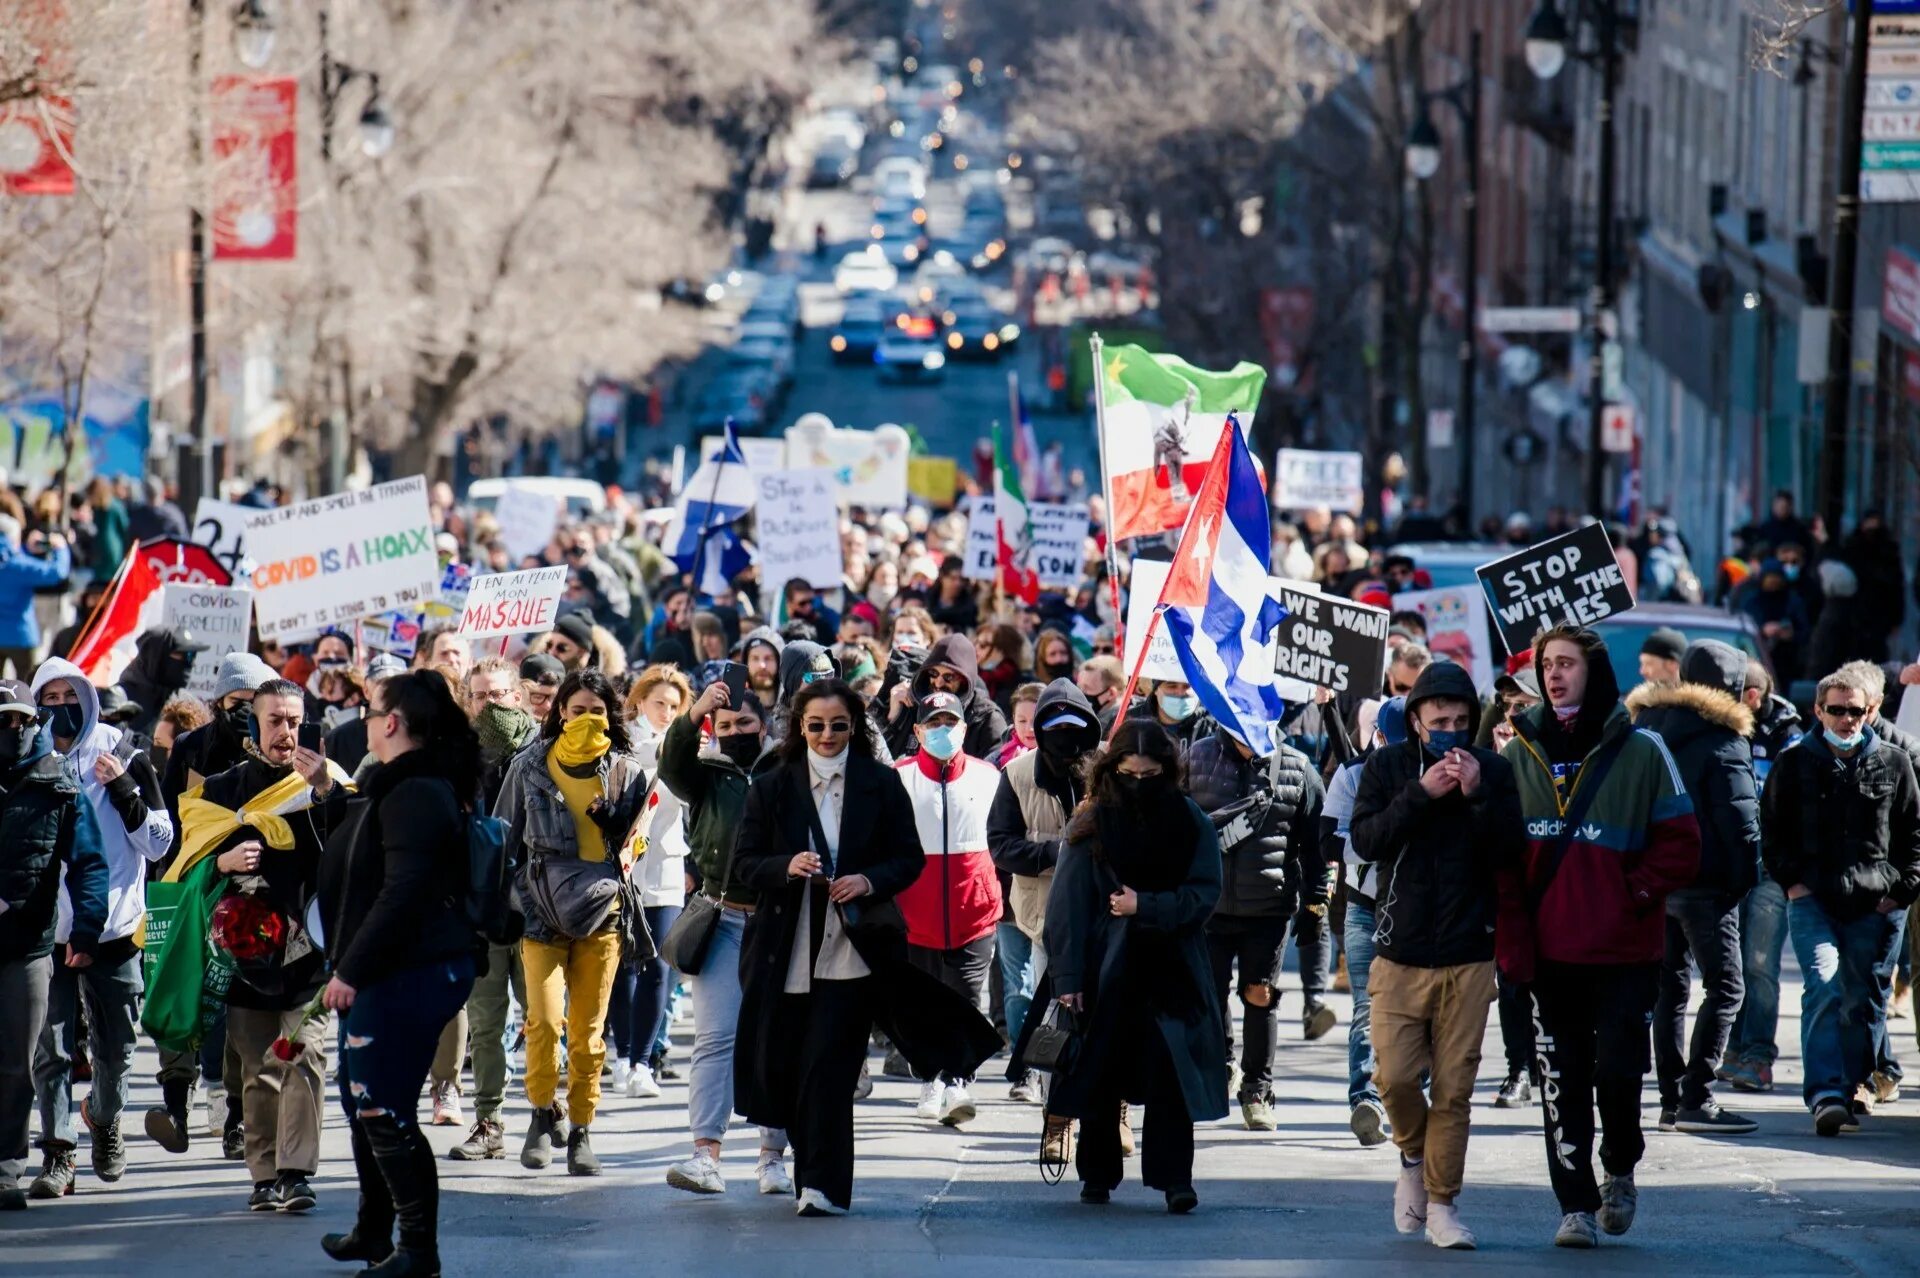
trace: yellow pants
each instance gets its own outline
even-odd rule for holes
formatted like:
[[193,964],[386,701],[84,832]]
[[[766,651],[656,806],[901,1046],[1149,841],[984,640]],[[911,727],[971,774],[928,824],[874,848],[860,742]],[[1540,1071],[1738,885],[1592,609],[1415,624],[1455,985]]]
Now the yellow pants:
[[577,1127],[592,1124],[600,1094],[600,1074],[606,1055],[604,1028],[621,951],[617,932],[606,931],[584,939],[548,942],[527,939],[521,942],[527,997],[525,1092],[534,1108],[549,1108],[554,1102],[560,1066],[559,1039],[564,1015],[568,1048],[568,1120]]

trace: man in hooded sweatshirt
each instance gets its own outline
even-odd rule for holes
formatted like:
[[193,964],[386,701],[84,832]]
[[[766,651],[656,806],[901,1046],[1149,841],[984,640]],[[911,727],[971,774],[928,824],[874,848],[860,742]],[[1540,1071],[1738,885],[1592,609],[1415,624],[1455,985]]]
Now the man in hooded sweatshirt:
[[195,657],[208,646],[185,631],[155,628],[146,631],[137,639],[135,655],[120,677],[119,685],[131,701],[142,707],[142,712],[126,726],[140,735],[150,735],[167,700],[188,686]]
[[[1543,1078],[1556,1084],[1543,1097],[1549,1173],[1563,1216],[1553,1242],[1560,1247],[1593,1248],[1600,1230],[1617,1235],[1629,1230],[1638,1206],[1634,1171],[1646,1145],[1640,1127],[1640,1090],[1651,1063],[1648,1030],[1665,950],[1667,895],[1692,883],[1699,867],[1700,835],[1694,807],[1671,757],[1657,733],[1635,727],[1623,706],[1602,636],[1589,629],[1564,624],[1542,631],[1533,645],[1535,672],[1546,701],[1511,718],[1517,736],[1502,753],[1516,776],[1528,842],[1523,867],[1501,875],[1497,945],[1499,965],[1511,981],[1530,983],[1537,1053]],[[1605,1133],[1599,1148],[1605,1182],[1596,1186],[1592,1162],[1596,1103]]]
[[747,685],[765,706],[779,701],[780,662],[786,642],[769,626],[759,626],[749,632],[741,642],[739,660],[747,667]]
[[[1759,880],[1761,849],[1759,806],[1750,745],[1752,713],[1741,701],[1748,663],[1745,654],[1717,640],[1690,643],[1682,656],[1679,685],[1642,685],[1625,702],[1636,726],[1657,732],[1668,749],[1698,816],[1701,848],[1698,873],[1692,883],[1666,897],[1666,943],[1654,1013],[1654,1052],[1661,1099],[1660,1130],[1742,1135],[1756,1129],[1753,1120],[1724,1111],[1709,1092],[1744,996],[1740,914],[1742,900]],[[1690,964],[1698,966],[1706,995],[1688,1047],[1684,1032],[1690,993]]]
[[1421,672],[1404,704],[1409,740],[1374,750],[1362,770],[1349,833],[1356,857],[1379,867],[1374,952],[1369,974],[1371,1033],[1377,1059],[1376,1078],[1401,1156],[1394,1198],[1394,1224],[1402,1234],[1424,1230],[1429,1242],[1446,1249],[1472,1249],[1477,1244],[1454,1207],[1463,1182],[1471,1100],[1490,1005],[1496,997],[1493,930],[1498,911],[1497,875],[1517,871],[1524,847],[1523,822],[1511,766],[1492,751],[1471,746],[1482,707],[1470,674],[1457,663],[1437,659]]
[[962,701],[965,729],[963,750],[978,758],[987,758],[1007,738],[1009,730],[1004,715],[987,692],[979,674],[977,652],[971,639],[963,634],[950,634],[933,643],[907,691],[896,685],[888,709],[883,739],[894,756],[904,758],[918,748],[914,734],[915,708],[931,691],[952,693]]
[[[87,1001],[92,1088],[80,1111],[91,1134],[91,1169],[104,1182],[120,1180],[126,1161],[121,1125],[135,1049],[143,987],[140,951],[133,938],[144,917],[148,866],[165,858],[173,842],[173,828],[161,798],[159,778],[150,761],[121,729],[100,723],[97,692],[79,668],[62,659],[50,659],[36,673],[31,690],[48,723],[55,747],[69,762],[95,816],[108,869],[108,911],[90,967],[56,966],[49,994],[48,1016],[35,1049],[34,1084],[41,1115],[41,1144],[48,1162],[43,1193],[56,1198],[72,1190],[77,1139],[71,1100],[71,1073],[82,987]],[[56,946],[68,945],[74,924],[72,910],[63,900],[55,931]]]

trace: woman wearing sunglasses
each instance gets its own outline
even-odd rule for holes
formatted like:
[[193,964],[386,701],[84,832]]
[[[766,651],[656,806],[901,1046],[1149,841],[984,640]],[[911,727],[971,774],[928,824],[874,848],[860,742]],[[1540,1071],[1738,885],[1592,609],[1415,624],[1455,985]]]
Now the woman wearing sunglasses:
[[904,920],[893,898],[917,879],[924,864],[910,800],[895,771],[876,760],[871,726],[860,700],[846,683],[830,678],[802,685],[794,698],[789,733],[780,747],[780,764],[753,781],[734,850],[733,877],[759,895],[743,944],[744,989],[736,1043],[736,1108],[752,1123],[786,1130],[793,1148],[797,1209],[801,1216],[843,1215],[850,1205],[853,1173],[853,1094],[872,1026],[879,1025],[924,1078],[942,1071],[967,1077],[998,1048],[998,1036],[975,1007],[908,963]]

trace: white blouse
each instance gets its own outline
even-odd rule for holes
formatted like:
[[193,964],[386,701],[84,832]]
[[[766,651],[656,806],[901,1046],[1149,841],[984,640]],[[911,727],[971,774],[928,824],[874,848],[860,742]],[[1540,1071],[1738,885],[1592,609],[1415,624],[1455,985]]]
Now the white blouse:
[[[840,908],[830,902],[826,914],[824,933],[817,958],[809,965],[811,946],[812,893],[827,893],[830,881],[824,876],[809,877],[802,900],[783,991],[789,994],[810,993],[812,980],[853,980],[870,975],[870,970],[846,934]],[[814,850],[824,861],[838,852],[848,749],[828,760],[807,751],[811,794],[828,847]]]

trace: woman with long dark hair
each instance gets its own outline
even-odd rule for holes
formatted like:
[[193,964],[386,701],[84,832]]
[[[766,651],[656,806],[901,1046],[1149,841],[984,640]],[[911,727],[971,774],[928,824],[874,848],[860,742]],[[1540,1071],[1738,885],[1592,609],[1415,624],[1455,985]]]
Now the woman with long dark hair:
[[744,989],[736,1046],[736,1106],[752,1123],[785,1130],[793,1148],[797,1210],[803,1216],[842,1215],[850,1208],[853,1171],[853,1095],[872,1025],[878,1024],[924,1078],[941,1071],[968,1077],[999,1047],[998,1035],[975,1007],[908,962],[905,923],[893,898],[916,880],[925,864],[910,800],[896,772],[876,760],[872,726],[856,693],[838,678],[804,685],[796,696],[779,766],[756,778],[749,791],[733,856],[733,879],[758,893],[758,905],[746,929],[742,962]]
[[329,841],[318,871],[322,926],[333,974],[323,992],[324,1005],[340,1013],[338,1078],[360,1189],[358,1216],[350,1232],[326,1235],[321,1245],[333,1259],[370,1261],[369,1274],[439,1275],[435,1157],[419,1125],[416,1108],[443,1029],[464,1006],[474,982],[480,942],[463,909],[468,887],[468,820],[480,774],[480,743],[441,675],[427,670],[392,676],[375,686],[367,717],[369,752],[379,763]]
[[1050,989],[1082,1026],[1081,1049],[1071,1069],[1056,1076],[1048,1095],[1049,1114],[1082,1120],[1076,1163],[1083,1203],[1105,1204],[1123,1177],[1120,1120],[1123,1103],[1144,1104],[1151,1122],[1150,1139],[1142,1138],[1142,1183],[1165,1192],[1168,1211],[1181,1215],[1198,1205],[1192,1181],[1193,1123],[1227,1116],[1225,1032],[1203,928],[1221,893],[1221,859],[1212,822],[1184,793],[1180,755],[1169,733],[1151,720],[1128,719],[1087,774],[1087,795],[1070,820],[1048,902],[1044,932]]
[[[590,667],[572,672],[561,682],[540,737],[515,756],[502,787],[494,813],[508,824],[508,843],[521,852],[517,891],[527,918],[521,949],[527,995],[525,1090],[534,1111],[521,1154],[522,1165],[537,1170],[551,1165],[555,1145],[564,1145],[570,1174],[597,1175],[601,1169],[588,1135],[600,1098],[600,1074],[606,1055],[604,1032],[622,949],[622,933],[643,925],[634,916],[642,907],[620,867],[619,855],[643,802],[648,778],[634,755],[617,693],[605,673]],[[557,1106],[562,1021],[566,1028],[568,1113],[563,1116]]]

